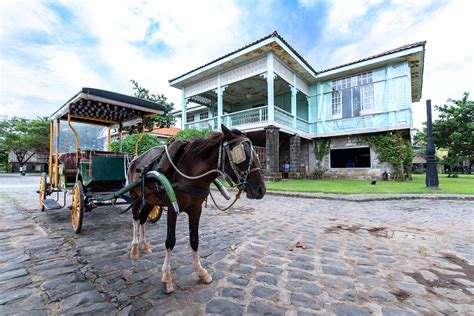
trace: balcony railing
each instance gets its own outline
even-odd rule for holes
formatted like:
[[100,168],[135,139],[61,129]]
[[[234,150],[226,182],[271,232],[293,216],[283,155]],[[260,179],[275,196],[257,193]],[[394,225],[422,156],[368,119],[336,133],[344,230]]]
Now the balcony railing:
[[191,128],[208,129],[217,130],[218,128],[217,117],[213,117],[215,118],[210,118],[202,120],[186,123],[185,128]]
[[302,131],[308,133],[310,133],[310,123],[307,121],[301,118],[297,118],[296,126],[297,130]]
[[274,107],[275,111],[275,121],[289,127],[293,126],[293,120],[294,116],[291,113],[287,112],[280,108],[276,106]]
[[228,127],[233,127],[245,125],[249,125],[256,124],[268,121],[268,106],[261,107],[250,109],[228,114],[222,116],[222,122]]

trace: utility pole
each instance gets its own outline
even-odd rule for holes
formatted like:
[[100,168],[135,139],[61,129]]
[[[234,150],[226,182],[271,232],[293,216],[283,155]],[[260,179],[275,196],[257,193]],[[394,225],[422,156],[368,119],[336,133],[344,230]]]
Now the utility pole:
[[434,189],[439,189],[439,183],[437,171],[437,165],[435,156],[435,152],[436,152],[433,140],[432,125],[432,117],[431,104],[431,100],[426,100],[427,116],[427,136],[426,159],[427,164],[426,171],[426,187]]

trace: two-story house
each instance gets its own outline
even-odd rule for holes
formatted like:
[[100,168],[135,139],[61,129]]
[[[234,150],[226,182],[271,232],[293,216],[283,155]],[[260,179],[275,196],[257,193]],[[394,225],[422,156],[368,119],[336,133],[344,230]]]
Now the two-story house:
[[409,132],[412,127],[412,102],[420,101],[422,89],[425,42],[410,44],[356,61],[321,71],[316,70],[275,31],[269,35],[169,81],[171,86],[182,90],[182,109],[177,115],[181,120],[182,128],[209,128],[218,130],[221,123],[231,128],[237,128],[247,133],[257,147],[264,164],[267,177],[279,178],[282,164],[290,162],[290,175],[298,176],[312,172],[316,164],[312,143],[316,139],[331,138],[331,148],[322,163],[330,176],[376,178],[389,169],[388,165],[377,160],[377,153],[359,138],[361,134],[386,132],[400,130],[409,138]]

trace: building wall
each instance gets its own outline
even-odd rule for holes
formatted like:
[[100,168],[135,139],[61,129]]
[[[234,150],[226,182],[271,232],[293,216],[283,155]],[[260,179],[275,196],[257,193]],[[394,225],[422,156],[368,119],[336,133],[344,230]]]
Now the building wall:
[[317,134],[318,137],[368,130],[392,129],[412,127],[411,92],[411,87],[410,68],[407,62],[402,62],[389,65],[385,67],[372,70],[372,76],[374,92],[374,108],[373,113],[350,118],[340,119],[333,117],[332,110],[332,80],[318,83],[312,86],[310,90],[311,94],[310,99],[310,122],[316,122],[316,130],[312,132]]
[[[349,178],[368,179],[372,180],[377,179],[381,179],[384,172],[393,172],[389,164],[378,160],[376,151],[371,148],[370,150],[371,168],[331,168],[330,161],[330,153],[323,158],[322,166],[329,170],[325,173],[325,177],[330,178]],[[331,149],[344,149],[360,147],[369,147],[367,143],[363,142],[358,135],[349,135],[345,136],[331,137]]]

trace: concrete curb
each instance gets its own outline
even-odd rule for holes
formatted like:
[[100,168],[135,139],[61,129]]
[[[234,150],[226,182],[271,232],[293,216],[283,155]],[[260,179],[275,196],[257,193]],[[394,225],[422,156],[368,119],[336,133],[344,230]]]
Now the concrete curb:
[[402,200],[451,200],[474,201],[474,195],[446,194],[399,194],[395,195],[391,194],[360,194],[346,195],[340,194],[318,193],[291,192],[285,191],[269,191],[265,194],[276,196],[290,197],[312,199],[317,199],[332,200],[345,201],[360,202],[379,201]]

